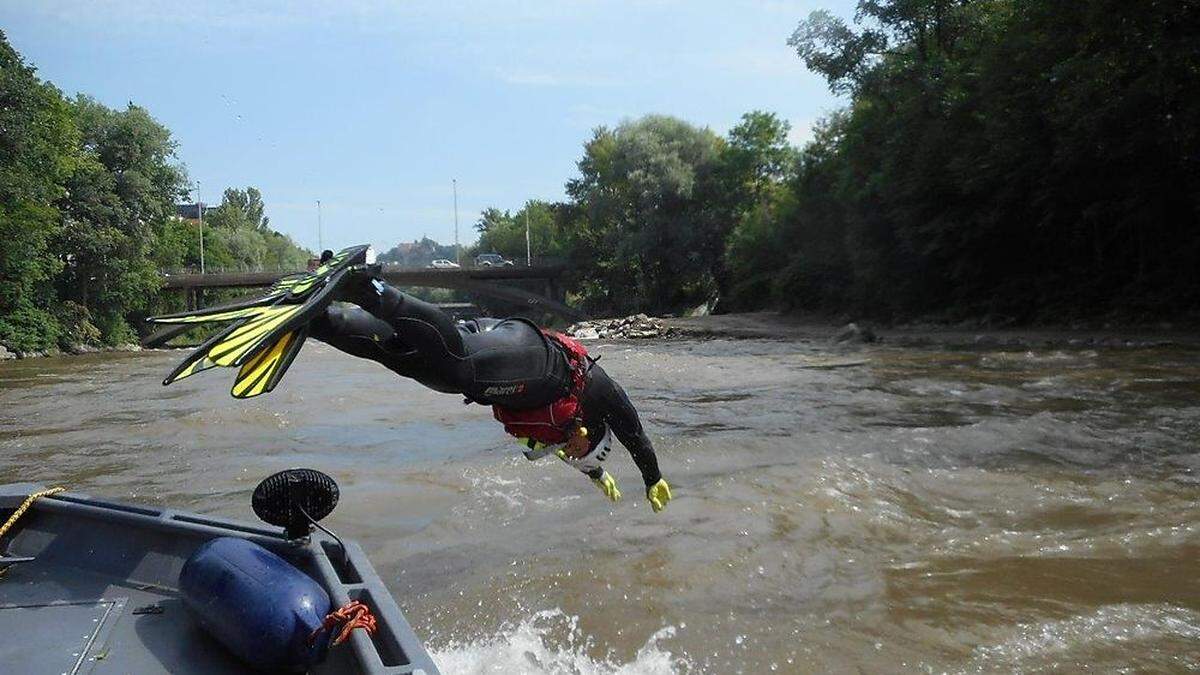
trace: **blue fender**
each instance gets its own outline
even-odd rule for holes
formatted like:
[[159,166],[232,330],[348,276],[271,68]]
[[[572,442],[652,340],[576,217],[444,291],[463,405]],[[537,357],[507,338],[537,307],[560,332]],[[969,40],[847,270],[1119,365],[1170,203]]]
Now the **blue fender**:
[[204,629],[241,660],[258,668],[302,670],[324,659],[329,644],[329,632],[321,634],[311,647],[307,638],[319,627],[330,610],[331,602],[327,592],[311,578],[276,554],[252,542],[240,538],[222,537],[211,540],[199,547],[184,564],[178,579],[182,598]]

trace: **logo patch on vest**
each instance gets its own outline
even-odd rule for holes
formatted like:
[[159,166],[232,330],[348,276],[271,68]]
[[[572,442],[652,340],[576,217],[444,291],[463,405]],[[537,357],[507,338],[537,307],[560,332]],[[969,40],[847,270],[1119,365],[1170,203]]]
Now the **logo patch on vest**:
[[495,385],[487,387],[483,393],[488,396],[498,396],[518,394],[523,393],[526,388],[525,382],[511,385]]

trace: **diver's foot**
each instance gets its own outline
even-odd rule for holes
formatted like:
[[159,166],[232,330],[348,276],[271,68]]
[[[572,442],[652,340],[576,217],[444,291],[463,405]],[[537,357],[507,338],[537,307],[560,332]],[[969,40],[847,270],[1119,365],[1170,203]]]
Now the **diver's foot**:
[[380,264],[360,264],[349,268],[338,282],[338,288],[335,292],[335,300],[352,303],[368,309],[378,302],[383,290],[382,269]]

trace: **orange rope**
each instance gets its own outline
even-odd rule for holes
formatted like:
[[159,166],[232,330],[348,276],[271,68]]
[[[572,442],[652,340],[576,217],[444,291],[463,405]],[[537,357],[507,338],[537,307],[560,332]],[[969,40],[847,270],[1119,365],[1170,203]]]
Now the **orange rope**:
[[344,642],[355,628],[364,628],[369,636],[374,636],[377,630],[376,620],[366,605],[358,601],[352,601],[343,607],[328,614],[321,626],[309,636],[308,641],[310,645],[314,644],[320,633],[332,629],[340,623],[343,624],[340,632],[332,642],[332,646],[337,646]]

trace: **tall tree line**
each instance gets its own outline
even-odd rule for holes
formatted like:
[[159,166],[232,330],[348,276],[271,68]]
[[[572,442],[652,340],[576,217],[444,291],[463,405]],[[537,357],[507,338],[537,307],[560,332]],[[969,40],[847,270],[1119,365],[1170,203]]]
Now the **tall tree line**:
[[[672,117],[651,116],[596,130],[584,149],[565,204],[530,203],[546,249],[572,261],[575,295],[594,311],[674,311],[717,296],[728,310],[772,307],[866,314],[883,319],[984,317],[997,322],[1045,321],[1110,314],[1132,320],[1176,315],[1200,303],[1200,2],[1193,0],[1055,2],[1051,0],[862,0],[851,23],[819,11],[800,23],[788,41],[809,69],[824,76],[850,103],[815,126],[813,140],[798,150],[787,145],[787,124],[769,113],[750,112],[725,138]],[[480,247],[523,258],[523,215],[489,210],[480,221]]]
[[[199,261],[199,233],[195,224],[176,218],[175,203],[186,196],[186,173],[174,156],[176,146],[169,131],[136,104],[115,111],[84,95],[69,99],[49,83],[40,80],[0,32],[0,344],[16,351],[38,351],[83,344],[116,344],[137,339],[131,324],[149,312],[172,308],[181,301],[160,294],[160,269],[194,265]],[[253,188],[227,190],[221,205],[211,212],[204,236],[206,262],[218,266],[271,266],[301,269],[308,255],[287,238],[268,229],[260,193]]]
[[780,224],[780,241],[796,255],[774,289],[778,303],[821,307],[851,306],[892,318],[920,313],[993,316],[1003,321],[1045,320],[1064,316],[1113,312],[1129,317],[1160,315],[1197,306],[1200,288],[1200,3],[1190,0],[1060,2],[991,0],[862,0],[853,26],[820,11],[799,25],[790,41],[806,64],[852,98],[847,110],[828,119],[804,154],[793,184],[795,203]]
[[712,301],[729,282],[726,261],[727,240],[741,215],[767,198],[793,169],[796,153],[787,143],[788,124],[772,113],[751,112],[725,137],[670,116],[652,115],[595,130],[584,146],[578,176],[567,183],[568,202],[556,203],[532,200],[515,213],[486,209],[476,226],[481,235],[475,250],[498,252],[517,261],[526,258],[525,228],[528,221],[534,257],[566,260],[573,297],[591,312],[670,311]]
[[[675,312],[715,301],[728,311],[769,307],[867,315],[886,320],[986,318],[994,322],[1026,322],[1106,315],[1127,319],[1169,318],[1200,304],[1200,0],[1054,2],[1050,0],[861,0],[852,22],[818,11],[799,23],[789,41],[801,60],[849,100],[846,107],[821,121],[803,148],[788,144],[788,123],[770,112],[750,111],[725,135],[661,114],[597,128],[586,141],[562,203],[531,200],[515,213],[488,208],[479,219],[476,250],[524,260],[526,223],[535,257],[567,260],[571,298],[593,313]],[[114,111],[86,97],[66,99],[0,42],[0,344],[30,350],[78,340],[114,342],[130,338],[129,320],[156,308],[157,269],[199,262],[193,225],[170,216],[186,182],[169,133],[137,105]],[[228,191],[205,231],[206,262],[215,267],[299,266],[307,254],[267,227],[260,194],[252,188]]]

